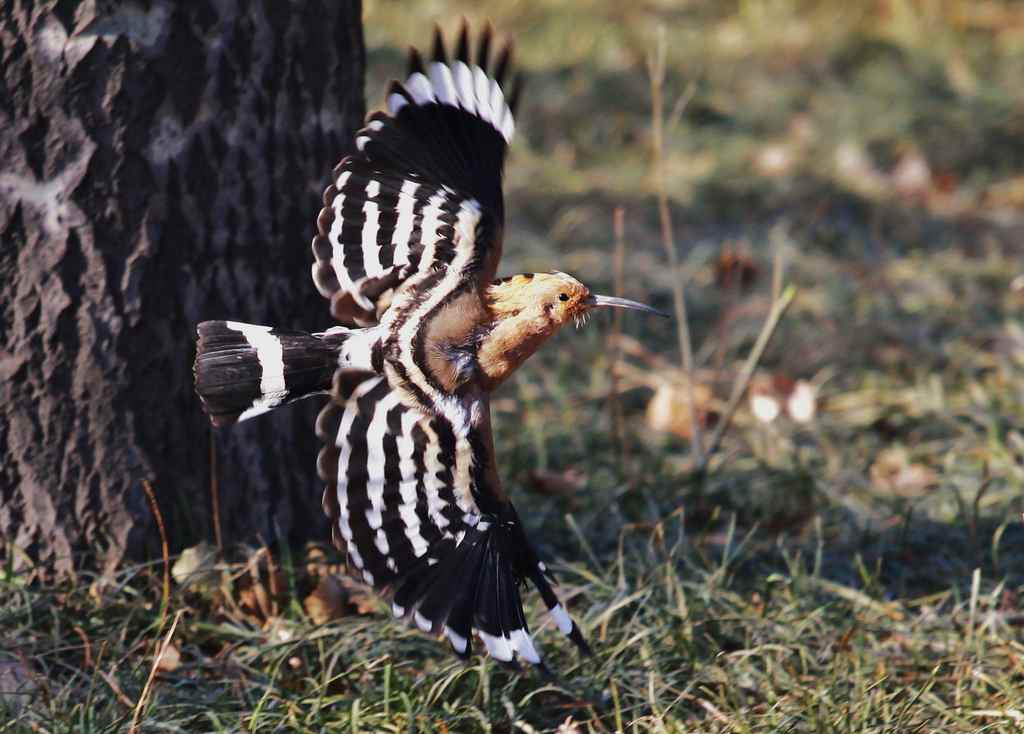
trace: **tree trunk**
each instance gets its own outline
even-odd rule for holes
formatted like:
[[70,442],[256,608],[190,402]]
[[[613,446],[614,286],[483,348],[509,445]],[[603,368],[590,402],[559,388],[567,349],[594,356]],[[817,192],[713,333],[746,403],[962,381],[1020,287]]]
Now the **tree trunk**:
[[215,434],[217,465],[211,467],[211,431],[192,388],[195,325],[203,319],[228,318],[310,330],[330,326],[328,307],[312,286],[310,242],[327,177],[363,119],[364,53],[359,0],[297,2],[218,0],[132,2],[8,0],[0,3],[0,443],[0,554],[68,572],[88,556],[106,567],[159,548],[159,536],[141,484],[150,480],[173,546],[214,538],[211,483],[219,478],[220,522],[225,542],[327,537],[315,468],[314,405],[300,406]]

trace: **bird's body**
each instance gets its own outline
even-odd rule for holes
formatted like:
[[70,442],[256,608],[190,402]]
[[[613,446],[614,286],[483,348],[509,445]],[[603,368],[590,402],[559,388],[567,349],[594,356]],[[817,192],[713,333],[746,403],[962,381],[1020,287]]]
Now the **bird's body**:
[[490,30],[482,35],[473,64],[465,26],[451,62],[437,33],[432,61],[426,67],[413,50],[408,80],[388,88],[388,113],[374,113],[356,137],[357,154],[342,159],[326,192],[313,243],[313,280],[342,325],[314,335],[228,321],[200,323],[196,370],[196,387],[215,425],[243,420],[297,399],[327,392],[331,398],[318,416],[316,431],[324,443],[317,462],[335,541],[370,585],[391,591],[393,611],[425,630],[446,634],[456,654],[468,655],[471,632],[476,632],[490,655],[507,663],[517,657],[539,665],[518,592],[527,579],[538,589],[558,628],[586,650],[580,630],[561,606],[502,486],[495,461],[488,396],[565,323],[582,321],[591,308],[604,305],[646,309],[641,304],[593,295],[585,285],[563,273],[524,274],[496,280],[504,230],[501,176],[518,90],[505,102],[503,80],[510,54],[507,47],[490,66]]

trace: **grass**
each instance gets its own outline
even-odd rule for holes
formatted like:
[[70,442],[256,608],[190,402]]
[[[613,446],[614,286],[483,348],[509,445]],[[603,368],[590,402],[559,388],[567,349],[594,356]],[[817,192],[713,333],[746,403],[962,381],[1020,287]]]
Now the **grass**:
[[[692,330],[697,379],[712,389],[705,413],[709,434],[769,310],[775,258],[798,293],[760,362],[757,379],[809,380],[818,388],[814,420],[759,422],[744,399],[706,473],[694,474],[686,438],[647,427],[651,385],[678,384],[679,346],[673,326],[626,316],[621,328],[651,352],[623,357],[642,380],[621,380],[625,448],[611,430],[609,320],[558,336],[495,400],[496,443],[508,489],[596,652],[580,661],[531,601],[531,619],[556,679],[512,673],[481,659],[462,666],[438,643],[387,620],[386,609],[356,587],[347,590],[349,613],[318,626],[303,606],[333,555],[304,557],[298,549],[235,549],[209,574],[173,584],[164,606],[162,561],[44,586],[8,569],[0,577],[0,690],[20,684],[23,694],[0,696],[12,715],[0,731],[95,732],[127,730],[138,705],[141,731],[608,731],[725,732],[1012,732],[1024,729],[1024,335],[1021,239],[1024,234],[1024,16],[1015,4],[938,2],[708,2],[632,4],[539,0],[488,4],[495,27],[515,38],[530,82],[507,178],[509,223],[504,271],[564,269],[611,292],[614,208],[625,209],[624,295],[671,310],[673,281],[662,250],[645,57],[663,26],[667,42],[664,172]],[[413,6],[377,0],[365,3],[372,106],[385,78],[401,74],[400,48],[425,41],[430,22],[480,14],[467,3],[424,1]],[[724,287],[715,270],[724,249],[745,253],[758,276],[746,292]],[[582,471],[582,488],[571,495],[539,496],[531,472]],[[143,697],[157,651],[177,616],[172,652]]]

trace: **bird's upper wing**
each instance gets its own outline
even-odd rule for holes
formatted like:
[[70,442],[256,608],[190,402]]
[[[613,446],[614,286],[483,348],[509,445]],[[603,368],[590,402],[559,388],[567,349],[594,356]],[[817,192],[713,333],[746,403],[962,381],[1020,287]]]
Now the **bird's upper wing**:
[[379,589],[391,588],[393,614],[410,619],[424,631],[445,632],[455,653],[468,656],[473,631],[482,639],[486,652],[501,662],[513,662],[514,655],[535,665],[542,662],[529,634],[519,590],[527,579],[538,589],[557,627],[586,651],[586,642],[550,587],[546,571],[526,539],[514,508],[503,496],[497,479],[486,396],[478,399],[473,409],[476,421],[461,430],[443,415],[428,414],[406,404],[385,376],[363,373],[336,382],[333,400],[320,412],[316,431],[325,444],[318,458],[318,470],[325,483],[323,506],[331,520],[334,540],[369,584]]
[[[451,265],[462,247],[473,247],[472,257],[460,258],[466,275],[483,281],[492,279],[500,256],[503,209],[501,178],[506,151],[514,130],[513,116],[519,89],[518,77],[506,102],[504,79],[508,71],[510,50],[507,45],[490,65],[491,30],[483,32],[472,59],[467,28],[462,26],[453,60],[448,59],[440,33],[436,31],[432,58],[426,65],[414,49],[410,55],[408,79],[404,83],[392,82],[387,93],[387,112],[373,113],[356,138],[356,153],[341,160],[325,193],[313,243],[313,279],[320,293],[330,299],[333,316],[347,325],[369,326],[376,323],[396,292],[411,276]],[[455,237],[459,217],[473,216],[474,238]]]

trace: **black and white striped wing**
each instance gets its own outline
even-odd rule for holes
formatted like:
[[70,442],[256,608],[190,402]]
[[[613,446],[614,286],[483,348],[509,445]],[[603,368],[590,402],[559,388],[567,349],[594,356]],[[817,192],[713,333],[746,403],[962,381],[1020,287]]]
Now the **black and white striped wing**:
[[586,650],[582,635],[555,596],[544,569],[527,542],[511,504],[495,500],[494,488],[485,486],[494,461],[485,403],[475,410],[483,418],[478,427],[460,432],[443,416],[425,414],[406,405],[384,376],[368,375],[321,411],[316,430],[325,444],[317,463],[325,485],[324,508],[331,520],[334,539],[366,581],[377,589],[391,589],[394,615],[412,620],[422,631],[444,632],[457,655],[468,656],[473,632],[482,640],[488,655],[507,663],[518,657],[533,664],[541,664],[523,613],[520,589],[529,578],[541,594],[557,627]]
[[[452,538],[479,519],[480,512],[469,493],[466,478],[458,475],[456,442],[446,422],[426,419],[423,414],[406,406],[383,376],[372,376],[354,386],[343,405],[333,402],[323,407],[317,422],[317,432],[324,444],[318,463],[322,478],[327,484],[323,504],[333,523],[334,540],[371,585],[384,587],[426,558],[429,549],[441,539]],[[463,456],[461,471],[468,471],[468,457]]]
[[454,59],[448,60],[439,30],[435,35],[433,59],[425,66],[416,50],[411,52],[409,75],[405,83],[392,82],[387,95],[387,112],[374,113],[356,137],[357,152],[343,159],[334,171],[332,183],[325,192],[313,245],[313,279],[320,293],[331,300],[332,315],[344,324],[363,326],[374,325],[389,304],[395,289],[413,275],[450,263],[454,257],[453,228],[466,202],[473,201],[490,227],[488,235],[474,240],[480,248],[482,277],[492,279],[500,254],[503,213],[501,182],[506,149],[514,131],[513,115],[518,91],[506,102],[503,85],[511,50],[505,47],[491,68],[489,28],[481,35],[474,61],[470,58],[468,32],[463,26]]

